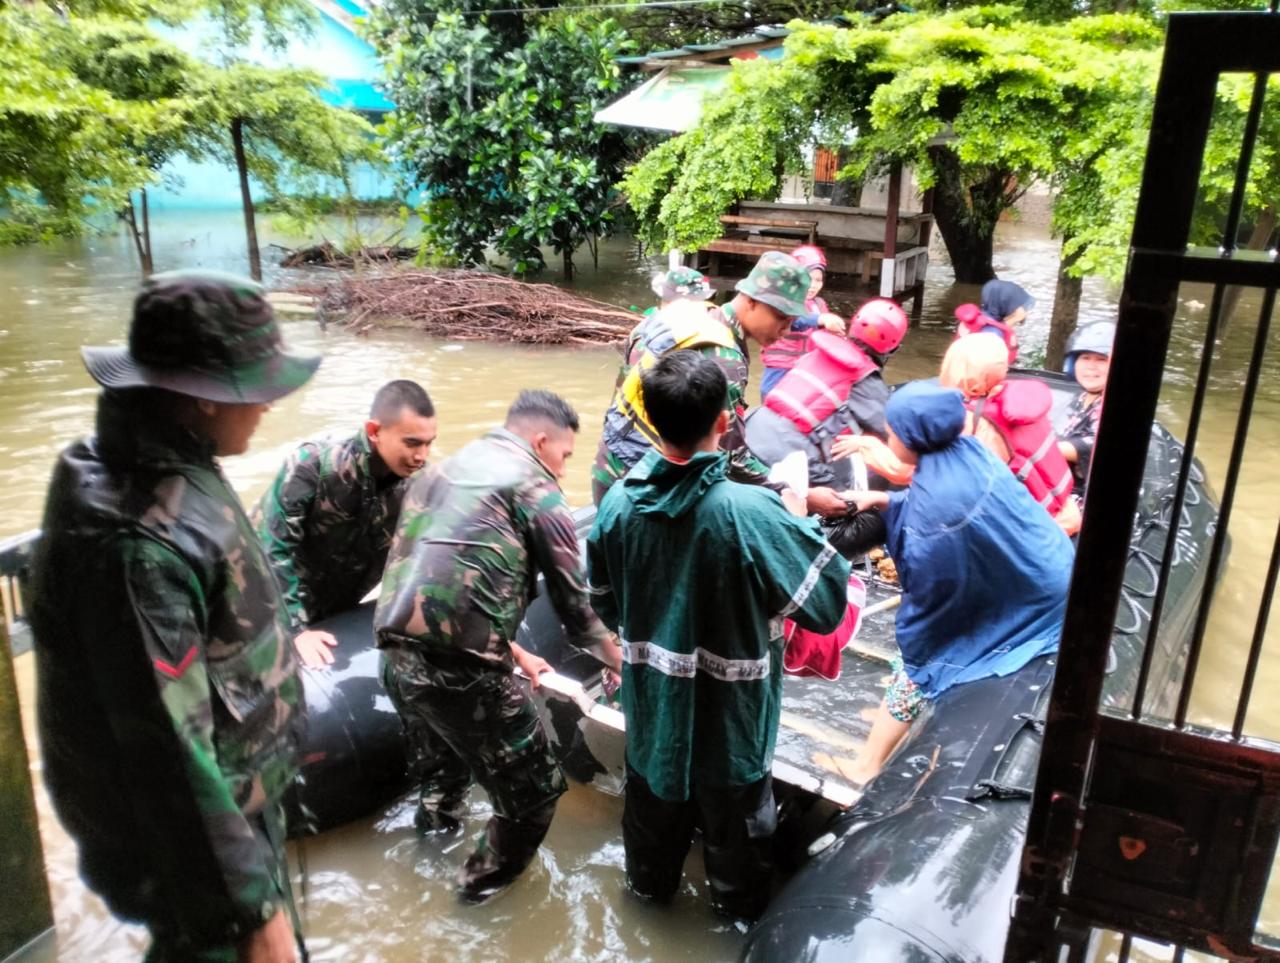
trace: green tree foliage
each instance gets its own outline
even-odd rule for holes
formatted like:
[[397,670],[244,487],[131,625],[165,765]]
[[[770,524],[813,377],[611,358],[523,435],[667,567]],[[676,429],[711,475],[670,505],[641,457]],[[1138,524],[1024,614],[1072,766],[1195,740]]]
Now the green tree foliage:
[[[372,128],[355,114],[328,105],[319,97],[323,79],[308,71],[268,68],[234,61],[230,46],[256,27],[269,42],[282,43],[288,30],[304,29],[312,13],[304,0],[82,0],[57,11],[40,4],[12,4],[0,14],[0,67],[14,82],[14,94],[0,100],[0,218],[5,224],[0,240],[25,241],[56,233],[76,234],[91,216],[125,211],[145,271],[150,270],[150,248],[145,213],[139,222],[133,198],[136,191],[146,211],[146,188],[160,180],[162,168],[176,156],[234,164],[240,154],[246,195],[250,175],[274,194],[318,176],[344,180],[350,162],[377,158]],[[216,64],[193,57],[153,33],[142,17],[176,24],[193,15],[210,17],[221,30],[221,62]],[[258,273],[256,242],[250,241],[251,269]],[[252,238],[252,209],[249,203],[246,223]]]
[[550,246],[562,257],[566,275],[571,274],[573,251],[610,230],[612,186],[620,174],[626,146],[620,134],[594,123],[593,114],[620,91],[619,70],[612,60],[622,48],[622,32],[608,19],[587,23],[568,17],[552,17],[528,27],[522,18],[441,13],[418,0],[394,0],[375,9],[369,31],[388,70],[388,96],[401,107],[388,116],[384,130],[391,154],[409,170],[411,185],[422,190],[420,209],[425,249],[446,253],[465,263],[482,263],[491,247],[519,274],[543,268],[542,246]]
[[885,173],[895,162],[913,168],[922,187],[935,189],[934,214],[959,280],[975,282],[990,278],[995,223],[1035,179],[1053,175],[1065,150],[1077,150],[1087,106],[1111,99],[1110,83],[1126,52],[1158,45],[1160,32],[1141,17],[1115,15],[1054,24],[1028,22],[1016,7],[966,8],[938,15],[902,14],[850,28],[799,24],[786,42],[787,57],[777,63],[748,62],[736,65],[728,94],[707,107],[698,127],[654,150],[630,171],[623,185],[648,243],[690,250],[719,236],[718,216],[739,198],[776,196],[784,173],[804,173],[803,148],[815,144],[844,148],[849,161],[840,176],[858,178]]
[[[1123,276],[1147,148],[1148,127],[1154,103],[1155,65],[1135,79],[1142,85],[1131,100],[1117,103],[1117,109],[1109,118],[1099,118],[1099,130],[1105,122],[1114,128],[1116,136],[1090,167],[1068,172],[1061,180],[1062,191],[1055,209],[1055,226],[1066,238],[1064,253],[1076,256],[1076,274],[1101,275],[1118,282]],[[1194,244],[1217,245],[1223,242],[1222,232],[1242,145],[1245,120],[1253,90],[1253,77],[1229,73],[1220,79],[1214,117],[1202,164],[1201,186],[1191,240]],[[1280,196],[1280,78],[1271,78],[1267,90],[1267,99],[1246,185],[1244,213],[1246,225],[1267,224],[1274,230],[1275,199]],[[1259,241],[1268,240],[1270,229]]]
[[[160,105],[122,101],[105,89],[81,81],[75,70],[83,64],[76,26],[46,8],[21,4],[8,6],[0,17],[0,70],[7,79],[7,92],[0,99],[0,215],[10,224],[9,239],[32,239],[47,231],[73,234],[81,220],[104,207],[111,212],[121,207],[129,189],[147,179],[147,164],[118,133],[122,130],[158,131],[167,124]],[[17,230],[18,224],[29,226],[29,234]]]

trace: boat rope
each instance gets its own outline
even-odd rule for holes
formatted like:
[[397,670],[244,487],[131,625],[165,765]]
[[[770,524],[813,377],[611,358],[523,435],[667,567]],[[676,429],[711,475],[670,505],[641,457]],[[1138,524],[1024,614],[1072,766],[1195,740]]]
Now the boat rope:
[[971,791],[964,796],[967,802],[974,803],[989,799],[1000,801],[1007,800],[1031,800],[1033,791],[1027,787],[1003,784],[990,779],[984,779],[976,783]]

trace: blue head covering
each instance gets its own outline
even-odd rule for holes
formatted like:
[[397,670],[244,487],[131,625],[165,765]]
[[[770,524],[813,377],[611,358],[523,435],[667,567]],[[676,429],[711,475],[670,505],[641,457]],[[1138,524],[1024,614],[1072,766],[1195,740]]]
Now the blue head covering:
[[962,394],[957,390],[940,386],[929,381],[917,381],[903,386],[893,393],[886,407],[886,421],[908,449],[918,454],[935,452],[947,446],[962,434],[965,423],[965,410]]
[[917,381],[896,391],[885,409],[888,423],[905,445],[921,457],[908,491],[892,493],[885,516],[888,532],[887,547],[896,562],[903,589],[903,602],[896,620],[896,635],[908,676],[932,699],[959,683],[1015,671],[1037,656],[1056,650],[1073,557],[1072,545],[1055,522],[1008,468],[971,435],[962,435],[965,412],[959,391]]
[[1021,307],[1030,312],[1037,301],[1024,288],[1013,282],[996,279],[992,279],[984,284],[981,294],[981,308],[983,312],[1001,321]]

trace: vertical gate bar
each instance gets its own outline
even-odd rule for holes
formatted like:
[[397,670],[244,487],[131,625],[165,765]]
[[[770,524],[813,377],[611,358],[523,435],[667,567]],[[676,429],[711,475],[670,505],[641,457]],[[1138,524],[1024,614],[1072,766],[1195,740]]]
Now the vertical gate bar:
[[1265,638],[1270,617],[1272,598],[1280,571],[1280,523],[1278,523],[1276,535],[1266,577],[1264,583],[1259,611],[1238,702],[1231,736],[1238,741],[1241,737],[1248,710],[1261,652]]
[[1133,938],[1130,934],[1126,933],[1122,938],[1118,956],[1118,963],[1129,963]]
[[1225,287],[1219,283],[1214,288],[1209,319],[1206,325],[1199,368],[1183,445],[1183,458],[1176,485],[1170,516],[1171,520],[1163,550],[1141,663],[1130,714],[1134,720],[1141,717],[1150,670],[1156,650],[1159,630],[1177,544],[1177,531],[1181,521],[1189,480],[1192,473],[1202,414],[1222,316]]
[[1251,164],[1264,103],[1269,74],[1260,72],[1255,75],[1255,85],[1246,122],[1243,141],[1237,165],[1236,175],[1223,236],[1222,250],[1229,254],[1236,250],[1239,227],[1242,214],[1249,170]]
[[1172,963],[1182,963],[1185,955],[1185,946],[1176,946],[1172,959]]
[[1178,728],[1184,727],[1209,615],[1213,603],[1218,576],[1221,568],[1236,490],[1248,434],[1256,392],[1262,373],[1262,364],[1267,347],[1271,318],[1275,306],[1276,290],[1272,287],[1265,292],[1239,412],[1234,440],[1220,502],[1218,519],[1207,561],[1203,591],[1199,603],[1174,721]]

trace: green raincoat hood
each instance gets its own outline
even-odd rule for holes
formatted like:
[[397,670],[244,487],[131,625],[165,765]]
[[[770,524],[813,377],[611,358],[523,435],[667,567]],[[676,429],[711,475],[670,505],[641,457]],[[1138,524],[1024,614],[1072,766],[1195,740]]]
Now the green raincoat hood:
[[625,478],[622,483],[626,497],[640,514],[658,513],[673,518],[686,514],[699,500],[709,487],[724,478],[728,460],[724,452],[698,452],[687,463],[677,463],[669,460],[656,450],[650,450]]

